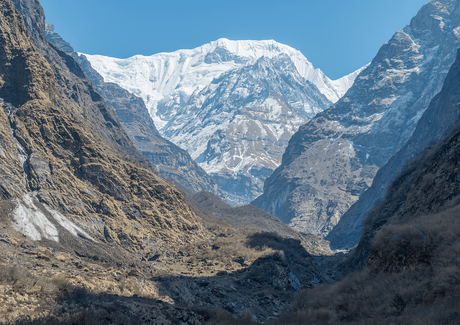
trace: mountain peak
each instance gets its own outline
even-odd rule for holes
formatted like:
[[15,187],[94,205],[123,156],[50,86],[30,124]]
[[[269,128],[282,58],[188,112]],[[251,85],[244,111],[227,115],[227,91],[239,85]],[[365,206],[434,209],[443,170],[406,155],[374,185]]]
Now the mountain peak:
[[277,42],[273,40],[230,40],[225,38],[221,38],[216,41],[210,42],[211,48],[218,47],[222,47],[228,50],[234,54],[240,56],[256,59],[258,59],[263,56],[272,57],[277,55],[283,53],[302,55],[300,51],[288,46]]
[[358,73],[354,73],[335,81],[330,80],[321,70],[315,68],[300,51],[272,40],[257,41],[253,40],[230,40],[222,38],[193,49],[180,50],[169,53],[159,53],[148,57],[139,55],[126,59],[120,59],[97,55],[85,55],[95,70],[103,77],[105,82],[111,82],[116,84],[143,99],[159,131],[169,122],[164,117],[157,114],[157,104],[166,98],[176,98],[175,100],[185,101],[195,92],[202,90],[223,73],[256,61],[262,57],[272,58],[283,53],[289,56],[302,77],[314,84],[327,99],[334,103],[349,89]]

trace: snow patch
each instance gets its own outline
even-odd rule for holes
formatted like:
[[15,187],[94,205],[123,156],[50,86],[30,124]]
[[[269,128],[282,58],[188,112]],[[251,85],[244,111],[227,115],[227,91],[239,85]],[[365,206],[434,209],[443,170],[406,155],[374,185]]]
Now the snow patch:
[[460,38],[460,26],[454,29],[453,30],[454,33],[457,38]]
[[[46,239],[59,242],[59,233],[57,228],[37,206],[34,202],[33,197],[28,194],[24,194],[20,199],[15,199],[16,207],[12,214],[13,228],[23,234],[35,241]],[[42,205],[46,210],[55,220],[59,224],[73,235],[75,236],[82,235],[94,241],[95,240],[80,228],[74,224],[61,214],[43,203]]]
[[48,219],[35,205],[32,199],[29,195],[25,194],[20,199],[16,199],[15,202],[17,205],[12,215],[13,219],[13,225],[14,229],[35,241],[40,240],[43,238],[59,242],[58,230]]

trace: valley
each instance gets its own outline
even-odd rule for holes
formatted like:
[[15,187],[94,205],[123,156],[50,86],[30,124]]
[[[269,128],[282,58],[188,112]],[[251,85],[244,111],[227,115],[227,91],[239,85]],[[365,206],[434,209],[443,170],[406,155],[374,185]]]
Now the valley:
[[342,78],[332,81],[297,49],[274,41],[234,41],[223,38],[189,50],[120,59],[80,53],[58,33],[59,27],[48,22],[39,0],[0,0],[0,271],[0,324],[22,325],[37,324],[269,324],[457,324],[459,320],[459,180],[460,0],[432,0],[424,5],[405,28],[397,32],[380,49],[371,63]]

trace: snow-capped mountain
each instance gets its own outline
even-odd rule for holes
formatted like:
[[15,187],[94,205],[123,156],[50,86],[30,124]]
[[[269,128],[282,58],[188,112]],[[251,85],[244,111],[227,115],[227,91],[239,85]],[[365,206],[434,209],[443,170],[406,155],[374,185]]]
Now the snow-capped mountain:
[[[220,188],[228,193],[242,197],[249,201],[262,193],[263,182],[281,162],[281,157],[290,138],[300,126],[317,114],[330,106],[331,102],[311,83],[301,77],[289,56],[284,53],[271,59],[263,57],[254,64],[231,70],[223,74],[200,92],[191,96],[188,104],[178,108],[173,119],[164,127],[164,135],[189,152],[193,158],[218,182]],[[160,103],[158,110],[163,111]]]
[[300,51],[286,45],[278,43],[272,40],[262,41],[233,41],[226,39],[220,39],[191,50],[180,50],[170,53],[161,53],[146,57],[139,55],[124,59],[120,59],[97,55],[85,55],[92,65],[103,77],[106,82],[113,82],[143,99],[148,108],[157,128],[161,131],[174,114],[174,110],[160,115],[157,111],[157,106],[160,101],[182,105],[186,104],[193,93],[201,90],[210,84],[213,79],[218,78],[222,73],[256,61],[262,57],[272,58],[281,54],[287,54],[294,63],[300,75],[315,85],[331,102],[335,102],[342,97],[353,83],[357,73],[353,73],[338,80],[330,80],[320,69],[315,69]]
[[263,182],[280,163],[283,152],[290,138],[300,126],[338,100],[350,87],[359,71],[335,81],[330,80],[320,70],[315,68],[299,51],[274,41],[234,41],[220,39],[192,50],[182,50],[171,53],[161,53],[149,57],[137,56],[127,59],[117,59],[94,55],[85,55],[93,67],[108,82],[112,82],[142,98],[148,107],[151,116],[162,136],[188,151],[204,170],[217,180],[221,189],[225,191],[227,203],[238,204],[248,203],[262,192]]
[[[292,138],[283,156],[283,164],[265,181],[264,194],[252,203],[301,231],[326,235],[338,223],[342,216],[372,183],[379,168],[407,142],[431,100],[441,89],[447,74],[455,59],[460,43],[460,0],[433,0],[425,5],[404,29],[396,32],[392,38],[382,46],[370,65],[361,72],[346,95],[326,111],[319,114],[300,129]],[[354,237],[358,237],[364,211],[358,218],[356,214],[348,216],[348,224],[341,229],[353,229]],[[347,235],[344,230],[341,235]]]

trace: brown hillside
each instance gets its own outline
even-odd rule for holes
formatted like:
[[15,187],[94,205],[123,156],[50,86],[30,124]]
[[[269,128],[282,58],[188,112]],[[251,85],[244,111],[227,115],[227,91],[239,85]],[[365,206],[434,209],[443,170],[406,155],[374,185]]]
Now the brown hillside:
[[[3,176],[0,181],[3,200],[16,200],[25,196],[32,197],[38,209],[42,203],[72,219],[78,220],[91,235],[98,240],[113,242],[133,250],[143,250],[147,241],[175,243],[190,242],[205,237],[203,228],[180,194],[149,169],[148,161],[134,148],[113,111],[108,107],[74,60],[55,47],[50,47],[44,38],[44,23],[33,24],[42,29],[31,39],[21,17],[10,1],[2,1],[0,10],[2,20],[0,42],[1,47],[0,70],[1,81],[0,96],[3,108],[0,112],[3,145],[0,163]],[[35,1],[15,3],[26,12],[40,12],[41,6]]]
[[300,241],[246,229],[236,229],[203,214],[186,203],[182,194],[154,173],[149,162],[133,146],[112,109],[108,106],[75,60],[45,40],[43,11],[37,0],[1,0],[0,8],[0,155],[0,324],[195,324],[218,323],[241,316],[249,322],[262,322],[279,315],[292,301],[294,292],[328,281],[312,257],[301,245]]

